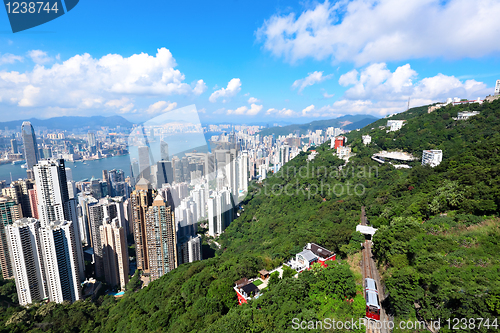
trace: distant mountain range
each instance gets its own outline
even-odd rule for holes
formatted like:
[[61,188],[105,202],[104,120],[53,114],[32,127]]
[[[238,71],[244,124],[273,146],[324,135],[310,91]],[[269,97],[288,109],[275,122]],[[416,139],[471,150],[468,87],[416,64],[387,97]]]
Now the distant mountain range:
[[319,120],[304,124],[296,124],[285,126],[268,128],[261,131],[260,135],[264,136],[274,134],[277,136],[282,135],[287,135],[296,131],[299,130],[300,134],[305,134],[309,130],[313,131],[318,130],[325,130],[329,127],[338,127],[347,130],[351,130],[363,128],[363,127],[380,119],[370,115],[346,115],[338,118],[325,120]]
[[121,116],[107,116],[109,117],[99,116],[84,117],[74,116],[63,116],[61,117],[56,117],[45,119],[39,119],[35,118],[5,122],[0,122],[0,129],[8,128],[10,130],[20,129],[21,126],[24,121],[30,121],[36,130],[40,127],[44,127],[50,130],[66,130],[83,129],[81,130],[97,129],[104,126],[105,127],[115,128],[119,126],[122,128],[131,128],[133,124]]

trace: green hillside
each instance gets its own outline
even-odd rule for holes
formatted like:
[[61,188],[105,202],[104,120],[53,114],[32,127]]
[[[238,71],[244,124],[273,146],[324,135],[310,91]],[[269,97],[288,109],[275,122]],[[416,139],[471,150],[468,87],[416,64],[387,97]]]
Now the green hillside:
[[[300,135],[306,134],[308,131],[325,130],[329,127],[340,127],[346,130],[351,130],[363,127],[377,120],[378,119],[370,115],[348,115],[333,119],[313,121],[306,124],[296,124],[279,127],[275,127],[264,129],[258,133],[262,136],[265,136],[275,134],[276,137],[283,135],[285,136],[291,133],[299,131]],[[347,124],[343,125],[345,121]]]
[[[360,237],[354,230],[359,221],[361,206],[366,206],[368,221],[380,230],[375,234],[373,249],[389,294],[386,306],[396,320],[411,319],[490,318],[491,322],[500,315],[500,232],[498,215],[500,208],[500,100],[480,105],[448,106],[427,115],[427,107],[414,108],[391,119],[407,119],[406,125],[398,132],[387,133],[379,128],[388,119],[382,119],[362,129],[348,134],[348,142],[356,155],[339,171],[344,162],[333,156],[328,143],[317,148],[318,155],[312,162],[307,162],[308,153],[302,153],[262,184],[252,183],[239,218],[235,220],[218,240],[221,245],[214,258],[182,266],[137,292],[130,291],[120,300],[102,296],[96,304],[84,301],[68,305],[49,304],[26,309],[9,307],[9,303],[2,303],[0,332],[52,331],[61,332],[269,332],[290,331],[293,317],[302,320],[358,318],[364,316],[364,300],[361,293],[360,276],[352,263],[360,250]],[[275,279],[261,297],[247,305],[238,306],[232,284],[242,277],[255,277],[260,269],[272,269],[301,250],[307,242],[314,242],[337,252],[339,261],[326,269],[317,268],[293,278]],[[420,157],[423,149],[443,149],[443,162],[437,167],[421,166],[419,161],[411,162],[412,169],[396,169],[387,164],[380,165],[369,157],[380,150],[402,150]],[[478,110],[482,113],[465,121],[455,121],[451,118],[464,109]],[[373,144],[362,146],[361,135],[370,133]],[[473,332],[488,332],[484,327]]]

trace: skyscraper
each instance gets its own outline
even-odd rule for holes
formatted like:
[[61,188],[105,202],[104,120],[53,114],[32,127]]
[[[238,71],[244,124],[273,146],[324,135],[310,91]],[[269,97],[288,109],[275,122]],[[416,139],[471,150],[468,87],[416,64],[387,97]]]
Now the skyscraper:
[[[41,244],[39,234],[40,222],[33,218],[22,218],[7,226],[6,230],[9,249],[11,257],[17,292],[19,303],[22,305],[27,305],[36,301],[40,301],[48,296],[47,286],[45,282],[45,272],[43,259],[41,256]],[[4,268],[2,267],[2,273]]]
[[59,303],[66,301],[73,302],[82,298],[80,282],[85,278],[80,275],[80,266],[78,260],[78,245],[76,244],[75,229],[72,221],[55,221],[40,227],[41,255],[43,259],[48,294],[49,300]]
[[18,149],[17,140],[15,139],[11,139],[11,151],[13,154],[17,154],[18,153]]
[[166,204],[161,195],[157,195],[151,206],[149,206],[145,217],[147,241],[147,248],[149,264],[149,272],[151,280],[155,280],[177,267],[178,262],[177,257],[177,249],[176,230],[174,222],[174,217],[169,206]]
[[119,286],[123,291],[128,282],[129,266],[128,252],[126,235],[124,227],[119,227],[118,218],[114,218],[110,223],[106,223],[100,226],[100,232],[102,248],[102,252],[104,265],[104,275],[106,282],[111,286]]
[[4,279],[10,279],[14,277],[14,274],[9,252],[9,249],[7,241],[7,227],[22,217],[20,205],[13,199],[9,197],[0,197],[0,217],[1,221],[0,226],[0,264],[2,275]]
[[135,190],[131,193],[130,200],[132,209],[133,228],[134,238],[136,246],[136,256],[137,268],[144,271],[145,273],[149,271],[149,265],[147,247],[146,227],[145,222],[146,211],[153,201],[153,191],[150,183],[146,179],[142,178],[137,182]]
[[169,153],[168,144],[162,140],[160,142],[160,156],[162,161],[169,161]]
[[101,198],[98,202],[88,203],[89,220],[91,239],[91,244],[94,253],[95,267],[95,273],[97,277],[105,277],[105,265],[103,257],[103,244],[101,243],[102,237],[100,227],[110,222],[115,219],[119,227],[125,227],[125,221],[123,203],[120,198]]
[[500,95],[500,80],[497,80],[496,83],[495,90],[494,94],[495,96]]
[[208,213],[209,235],[212,236],[220,235],[225,229],[233,220],[233,208],[232,197],[231,192],[227,189],[215,192],[213,198],[209,198],[207,203],[208,209]]
[[66,301],[72,302],[81,299],[80,275],[74,229],[72,221],[61,221],[51,222],[43,227],[37,219],[29,218],[22,218],[7,227],[7,239],[13,267],[18,295],[20,304],[25,305],[47,298],[51,301],[59,303]]
[[83,279],[84,274],[83,247],[82,249],[80,232],[78,224],[78,218],[75,199],[69,199],[65,167],[63,159],[50,159],[48,160],[43,160],[38,163],[33,168],[37,190],[38,214],[40,219],[40,223],[42,228],[49,226],[51,222],[64,221],[73,221],[77,256],[80,275]]
[[25,121],[22,125],[22,131],[21,129],[23,139],[25,159],[27,165],[27,169],[32,169],[35,164],[39,161],[39,158],[37,142],[35,132],[33,127],[29,121]]
[[97,143],[95,132],[89,131],[88,134],[88,143],[89,147],[95,147]]

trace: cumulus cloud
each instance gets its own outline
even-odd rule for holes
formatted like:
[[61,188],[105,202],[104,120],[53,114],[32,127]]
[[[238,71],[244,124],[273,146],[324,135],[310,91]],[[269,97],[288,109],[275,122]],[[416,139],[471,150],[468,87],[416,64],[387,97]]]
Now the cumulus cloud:
[[276,14],[269,18],[257,31],[257,39],[262,42],[267,51],[292,63],[310,57],[318,60],[331,59],[335,62],[347,61],[362,65],[369,63],[427,57],[461,58],[466,57],[479,57],[500,51],[500,43],[495,43],[500,27],[500,2],[491,0],[466,1],[462,0],[451,0],[447,1],[431,0],[426,1],[416,0],[354,0],[319,3],[299,14]]
[[308,114],[309,113],[315,109],[315,106],[313,105],[311,105],[307,107],[302,110],[302,116],[307,116]]
[[239,93],[241,90],[241,82],[239,78],[234,78],[229,81],[227,88],[222,88],[213,92],[210,96],[209,99],[210,102],[215,103],[219,98],[223,98],[223,102],[226,102],[228,98],[232,97]]
[[0,55],[0,65],[7,64],[12,64],[16,62],[17,61],[21,62],[25,59],[21,56],[17,56],[12,54],[7,53],[5,54]]
[[410,97],[412,107],[445,101],[448,97],[455,97],[473,99],[490,94],[493,90],[484,83],[473,80],[462,81],[455,77],[442,74],[418,80],[418,73],[412,69],[409,64],[401,66],[392,71],[388,69],[385,63],[377,63],[366,67],[359,72],[355,69],[339,77],[339,84],[349,87],[345,92],[342,98],[332,104],[324,106],[318,109],[309,107],[303,110],[302,115],[317,117],[332,117],[347,114],[358,114],[363,113],[384,116],[388,114],[401,112],[406,109],[408,100]]
[[292,85],[293,90],[294,89],[299,88],[298,91],[300,94],[306,86],[311,86],[317,83],[323,82],[324,81],[333,77],[333,74],[328,74],[330,75],[323,76],[323,71],[319,72],[320,71],[314,71],[316,72],[309,73],[307,77],[300,79],[296,80]]
[[172,103],[168,101],[158,101],[158,102],[151,104],[147,110],[145,111],[149,114],[155,114],[153,115],[170,111],[177,107],[177,103],[175,102]]
[[248,106],[243,106],[238,108],[234,110],[227,110],[227,115],[242,115],[253,116],[257,114],[262,110],[263,106],[261,105],[251,104],[250,108],[246,107]]
[[[112,108],[120,109],[120,113],[127,113],[131,111],[134,107],[134,103],[129,98],[123,97],[124,98],[111,100],[105,103],[105,106]],[[98,102],[100,101],[95,101]]]
[[297,116],[297,113],[294,111],[293,110],[284,108],[280,110],[273,108],[271,108],[267,110],[266,115],[281,117],[292,117]]
[[[174,95],[197,96],[207,89],[203,80],[198,80],[191,85],[184,82],[186,76],[174,67],[178,65],[169,50],[165,48],[159,48],[155,56],[144,53],[124,57],[118,54],[109,54],[97,59],[88,54],[76,55],[61,63],[56,63],[47,67],[38,64],[34,66],[33,70],[22,73],[14,71],[0,71],[0,102],[14,106],[72,110],[73,114],[81,113],[80,109],[100,108],[117,109],[124,113],[133,111],[133,104],[132,99],[136,97],[147,98]],[[34,60],[43,62],[44,55],[33,51],[29,53]]]
[[256,103],[260,102],[260,100],[254,97],[250,97],[248,100],[248,102],[249,104]]
[[49,57],[47,53],[47,52],[40,50],[32,50],[28,52],[28,56],[31,58],[34,63],[39,64],[44,64],[53,61],[53,58]]

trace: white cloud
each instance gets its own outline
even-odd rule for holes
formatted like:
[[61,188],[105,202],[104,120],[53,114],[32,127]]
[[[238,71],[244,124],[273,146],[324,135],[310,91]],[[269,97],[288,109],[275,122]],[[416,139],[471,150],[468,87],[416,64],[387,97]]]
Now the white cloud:
[[256,103],[260,102],[260,100],[254,97],[250,97],[248,100],[248,102],[249,104]]
[[256,115],[262,110],[263,106],[261,105],[251,104],[250,108],[246,107],[248,106],[243,106],[238,108],[234,110],[227,110],[227,115],[243,115],[252,116]]
[[[207,89],[203,80],[196,81],[191,85],[184,82],[186,76],[174,67],[178,65],[169,50],[165,48],[160,48],[156,55],[149,55],[145,53],[135,54],[129,57],[123,57],[117,54],[109,54],[97,59],[88,54],[76,55],[62,62],[46,67],[36,64],[32,70],[24,73],[4,71],[0,71],[0,101],[12,106],[31,107],[39,109],[24,112],[32,112],[32,115],[40,115],[40,108],[47,110],[63,110],[67,110],[68,114],[81,114],[81,109],[95,109],[94,114],[104,107],[109,110],[118,109],[123,113],[134,112],[132,98],[137,97],[145,99],[157,96],[182,95],[187,96],[197,96]],[[41,57],[43,63],[43,54],[32,51],[30,54],[35,57]]]
[[428,57],[460,58],[467,57],[479,57],[500,51],[500,44],[494,42],[497,38],[500,27],[500,2],[492,0],[480,0],[476,1],[454,0],[445,1],[433,0],[424,1],[420,0],[355,0],[319,3],[297,16],[293,13],[286,15],[277,14],[268,19],[257,31],[257,40],[264,42],[264,48],[274,55],[291,62],[310,57],[319,60],[331,58],[333,62],[351,61],[359,65],[376,62]]
[[17,61],[22,62],[24,58],[22,56],[18,56],[11,54],[8,53],[0,55],[0,65],[7,64],[12,64],[16,62]]
[[198,80],[194,88],[193,87],[193,92],[195,95],[199,95],[206,91],[207,88],[206,85],[203,80]]
[[302,116],[307,116],[308,114],[309,113],[315,109],[315,106],[313,105],[311,105],[307,107],[302,110]]
[[409,64],[404,65],[391,72],[384,63],[377,63],[366,67],[360,71],[352,71],[342,75],[339,79],[340,84],[351,87],[345,91],[343,98],[329,105],[316,109],[310,106],[303,110],[302,115],[317,117],[334,117],[346,114],[371,114],[379,116],[405,111],[410,97],[412,107],[445,101],[449,97],[455,97],[473,99],[491,94],[493,90],[484,83],[473,80],[462,81],[455,77],[441,74],[419,80],[417,79],[418,73],[412,69]]
[[234,78],[228,82],[227,88],[222,88],[213,92],[209,98],[210,102],[214,103],[218,100],[216,99],[222,98],[224,103],[228,98],[229,98],[234,96],[240,92],[241,90],[241,82],[239,78]]
[[309,73],[307,77],[303,79],[299,79],[295,81],[292,85],[292,88],[295,89],[298,87],[298,92],[301,93],[306,86],[311,86],[317,83],[323,82],[324,81],[333,77],[333,74],[328,74],[330,75],[323,76],[323,71],[319,72],[320,71],[314,71],[316,72]]
[[323,93],[322,94],[324,99],[328,99],[333,97],[336,95],[334,94],[328,94],[326,90],[322,89]]
[[206,109],[204,108],[202,108],[198,110],[198,113],[202,113],[205,114],[206,113]]
[[42,65],[46,63],[50,62],[54,59],[47,55],[47,52],[40,50],[32,50],[28,52],[28,56],[31,58],[34,63]]
[[155,103],[150,105],[148,109],[145,111],[149,114],[155,114],[153,115],[170,111],[177,107],[177,103],[175,102],[172,103],[168,101],[159,101]]
[[[131,102],[131,99],[124,97],[120,98],[122,99],[117,99],[111,100],[105,103],[105,106],[112,108],[120,109],[120,113],[127,113],[131,111],[134,107],[134,104],[132,100]],[[92,107],[92,104],[89,104],[88,107]],[[88,102],[92,103],[92,100]],[[98,101],[93,101],[96,102],[100,102]]]
[[297,116],[297,113],[294,111],[293,110],[284,108],[280,110],[273,108],[271,108],[266,111],[266,115],[282,117],[292,117]]

